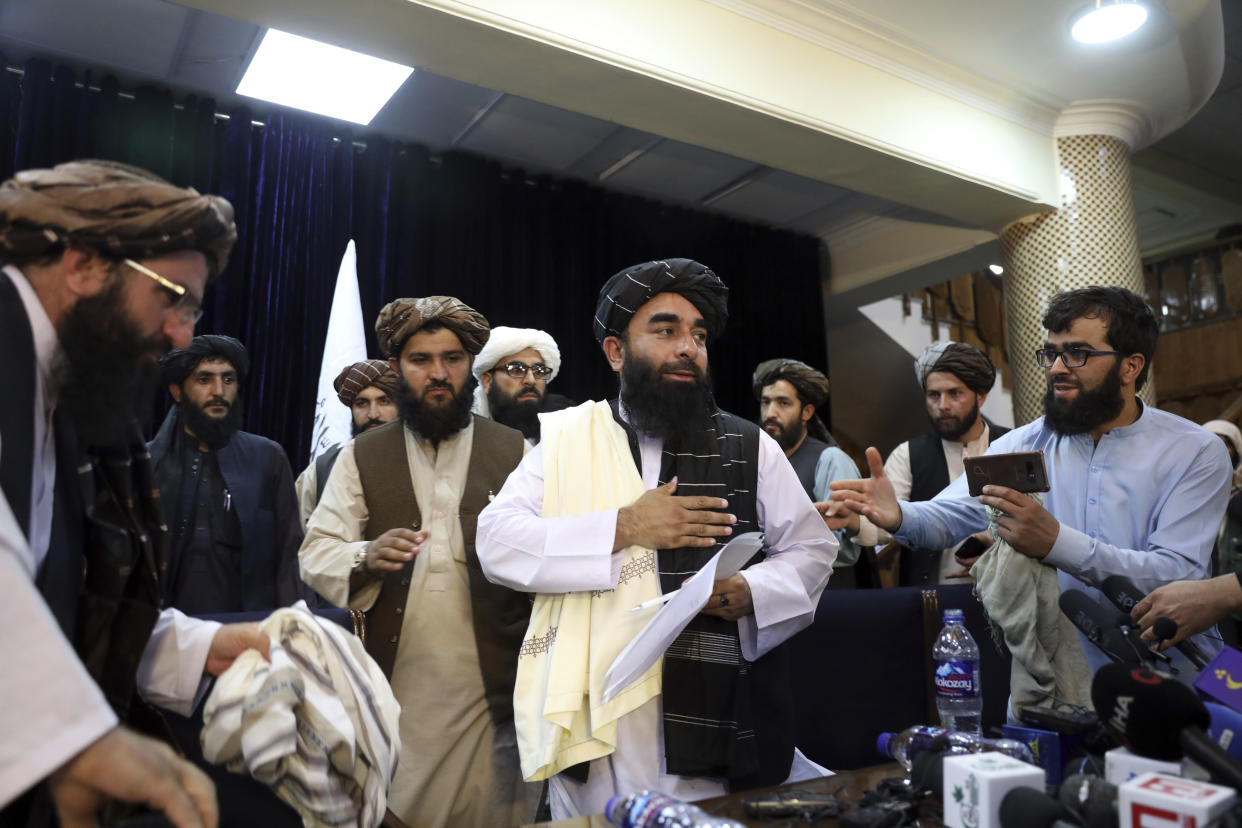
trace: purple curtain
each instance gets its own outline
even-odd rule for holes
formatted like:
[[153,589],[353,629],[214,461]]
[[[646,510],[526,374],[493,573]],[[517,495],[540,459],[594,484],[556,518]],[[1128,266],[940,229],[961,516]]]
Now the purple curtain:
[[683,256],[707,263],[730,285],[732,319],[710,356],[720,405],[750,419],[757,413],[749,382],[755,363],[783,355],[827,367],[821,283],[828,261],[818,239],[600,189],[574,180],[536,177],[466,153],[433,154],[425,147],[364,135],[365,150],[349,130],[330,120],[282,111],[262,116],[266,126],[255,126],[251,111],[241,107],[220,120],[213,100],[190,97],[178,103],[167,90],[143,87],[123,96],[113,79],[96,80],[42,60],[31,60],[22,76],[0,72],[0,176],[76,158],[100,157],[138,164],[177,183],[226,196],[236,208],[240,240],[227,271],[211,287],[198,331],[236,335],[251,350],[253,369],[245,387],[245,428],[282,443],[296,472],[306,463],[320,360],[337,269],[349,238],[357,241],[360,288],[367,328],[385,302],[399,296],[453,294],[483,312],[493,324],[545,328],[559,341],[564,363],[553,390],[581,401],[615,395],[616,383],[590,333],[595,299],[602,281],[624,266],[653,258]]

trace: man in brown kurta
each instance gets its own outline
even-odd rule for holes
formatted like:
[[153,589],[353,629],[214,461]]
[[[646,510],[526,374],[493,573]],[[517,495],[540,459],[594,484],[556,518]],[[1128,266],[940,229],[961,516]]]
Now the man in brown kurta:
[[339,454],[299,554],[303,579],[334,604],[368,611],[367,648],[385,672],[402,707],[400,759],[388,806],[411,826],[485,826],[518,824],[529,817],[512,724],[512,693],[518,653],[530,614],[527,596],[486,582],[474,550],[476,518],[524,455],[521,433],[470,413],[474,383],[470,363],[489,336],[485,318],[451,296],[396,300],[383,309],[375,326],[380,344],[401,379],[396,395],[401,419],[359,435]]

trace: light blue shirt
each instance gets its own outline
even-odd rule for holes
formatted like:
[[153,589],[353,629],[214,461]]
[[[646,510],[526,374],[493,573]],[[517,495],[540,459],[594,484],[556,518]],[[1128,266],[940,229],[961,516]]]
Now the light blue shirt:
[[[841,479],[856,479],[861,477],[858,467],[844,451],[835,446],[830,446],[821,453],[814,472],[813,500],[817,502],[830,499],[829,483]],[[839,547],[834,568],[841,568],[854,565],[860,557],[860,549],[843,529],[832,532],[838,539]]]
[[[1145,405],[1135,423],[1108,431],[1096,445],[1089,434],[1061,435],[1045,425],[1042,417],[1001,437],[989,447],[987,454],[1036,450],[1044,451],[1050,489],[1044,496],[1044,506],[1061,524],[1059,534],[1044,562],[1057,568],[1062,591],[1073,588],[1087,592],[1113,615],[1118,612],[1094,586],[1113,574],[1125,575],[1146,593],[1170,581],[1208,578],[1213,547],[1228,498],[1231,476],[1228,455],[1220,438],[1188,420]],[[989,525],[984,507],[968,494],[965,474],[928,502],[900,502],[903,519],[895,538],[909,547],[944,548]],[[1084,639],[1084,650],[1093,671],[1107,662],[1106,656]],[[1193,677],[1194,669],[1180,654],[1173,656],[1183,678]],[[1208,652],[1219,651],[1220,643],[1199,637],[1196,643]]]

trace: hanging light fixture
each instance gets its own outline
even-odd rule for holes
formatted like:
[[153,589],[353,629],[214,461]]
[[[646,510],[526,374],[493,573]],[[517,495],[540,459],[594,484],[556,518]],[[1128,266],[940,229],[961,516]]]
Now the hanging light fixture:
[[1137,30],[1147,21],[1149,14],[1147,7],[1141,3],[1134,0],[1095,0],[1093,5],[1079,14],[1071,24],[1071,36],[1077,41],[1087,44],[1099,44],[1113,41],[1123,38]]

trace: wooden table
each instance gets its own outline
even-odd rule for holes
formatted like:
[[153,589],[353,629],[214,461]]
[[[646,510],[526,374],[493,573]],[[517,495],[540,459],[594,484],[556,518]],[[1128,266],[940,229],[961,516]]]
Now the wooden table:
[[[904,775],[904,769],[896,762],[850,771],[844,771],[835,775],[713,798],[693,803],[711,815],[730,818],[748,826],[763,828],[785,824],[804,825],[808,823],[791,822],[790,818],[751,818],[746,816],[741,802],[742,798],[775,791],[794,790],[816,793],[833,793],[845,803],[854,802],[883,778]],[[610,828],[610,823],[600,814],[589,816],[539,823],[531,828]],[[828,828],[837,824],[837,819],[827,818],[812,824]]]

